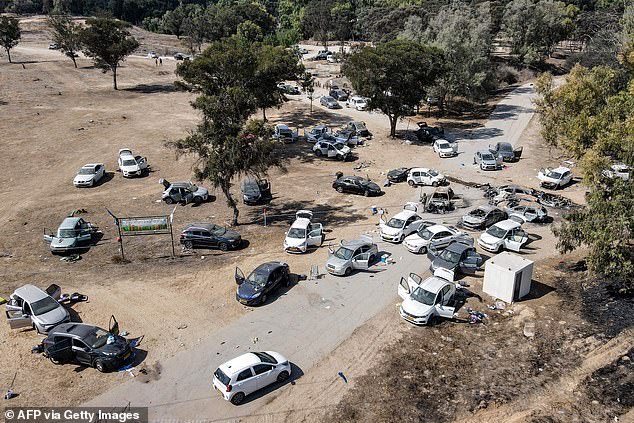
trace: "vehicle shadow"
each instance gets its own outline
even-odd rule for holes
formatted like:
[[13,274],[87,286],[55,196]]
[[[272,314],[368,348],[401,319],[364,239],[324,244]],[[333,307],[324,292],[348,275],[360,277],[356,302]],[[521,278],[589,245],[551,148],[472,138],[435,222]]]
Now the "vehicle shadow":
[[[199,207],[203,205],[208,203],[212,203],[216,201],[217,197],[215,195],[209,194],[208,193],[208,198],[207,200],[202,202],[199,204],[194,203],[190,203],[192,208]],[[187,204],[183,202],[180,202],[181,206],[185,206],[189,204]]]
[[[306,280],[306,276],[292,273],[290,275],[290,284],[287,286],[283,284],[273,291],[268,293],[266,302],[258,305],[254,307],[259,307],[269,305],[277,300],[281,297],[287,295],[288,292],[302,280]],[[247,307],[252,307],[251,305]]]
[[[539,248],[537,247],[533,247],[531,244],[536,241],[542,240],[543,238],[542,236],[532,233],[533,234],[529,234],[527,243],[521,248],[528,251],[535,251]],[[521,253],[522,252],[520,248],[520,255]]]
[[289,384],[294,385],[297,380],[301,378],[304,374],[303,370],[295,364],[289,361],[291,368],[291,375],[286,381],[282,382],[276,382],[245,397],[245,398],[241,405],[247,404],[260,398],[284,386]]
[[71,322],[78,323],[83,323],[83,321],[78,312],[73,309],[72,306],[75,303],[68,303],[63,305],[65,309],[69,312],[70,316]]
[[105,172],[104,176],[96,183],[95,183],[93,187],[97,187],[101,186],[110,181],[114,178],[115,172]]

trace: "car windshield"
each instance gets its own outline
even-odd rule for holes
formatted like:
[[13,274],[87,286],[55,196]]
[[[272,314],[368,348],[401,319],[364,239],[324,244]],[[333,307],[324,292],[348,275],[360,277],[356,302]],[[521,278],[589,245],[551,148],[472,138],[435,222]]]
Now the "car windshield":
[[263,287],[265,286],[269,275],[257,272],[252,272],[248,277],[246,281],[254,286]]
[[83,175],[91,175],[95,174],[95,172],[94,168],[81,168],[78,173],[78,174]]
[[31,304],[30,304],[32,311],[33,315],[41,315],[51,311],[59,307],[59,303],[51,297],[46,297]]
[[438,176],[439,174],[436,170],[430,169],[429,171],[428,169],[428,174],[432,176]]
[[345,147],[343,143],[336,143],[335,145],[334,143],[334,148],[338,150],[341,150],[345,148],[343,147]]
[[482,154],[481,156],[482,160],[492,160],[490,161],[494,160],[494,156],[491,154]]
[[229,385],[230,381],[230,379],[219,367],[214,373],[214,375],[222,384],[226,386]]
[[456,253],[457,252],[449,251],[447,248],[440,253],[439,257],[444,260],[451,263],[458,263],[460,259],[460,254]]
[[392,218],[387,222],[387,226],[393,228],[403,228],[405,221],[396,218]]
[[214,226],[214,227],[210,229],[210,231],[213,235],[218,236],[223,235],[226,233],[226,229],[222,227]]
[[426,305],[432,306],[435,298],[435,294],[420,287],[417,287],[411,295],[411,298],[416,301]]
[[262,362],[267,363],[273,364],[277,364],[278,362],[274,357],[269,354],[265,352],[256,352],[252,353],[255,354]]
[[512,146],[509,144],[503,143],[505,144],[500,144],[498,145],[498,149],[499,151],[512,152]]
[[470,216],[477,217],[484,217],[486,216],[486,212],[484,210],[480,209],[475,209],[469,213]]
[[450,146],[448,142],[447,144],[446,142],[444,143],[438,143],[439,148],[443,149],[447,149],[451,147]]
[[191,192],[196,192],[198,189],[197,185],[193,184],[189,185],[186,189]]
[[423,239],[425,240],[429,240],[433,236],[433,232],[430,231],[426,228],[422,228],[422,229],[418,231],[418,236]]
[[496,225],[489,227],[489,229],[485,232],[488,234],[496,238],[503,238],[506,234],[506,230],[505,230],[501,228]]
[[135,160],[133,159],[125,159],[127,160],[123,160],[123,166],[132,166],[137,164]]
[[349,249],[344,247],[341,247],[335,251],[334,256],[339,259],[348,260],[352,257],[353,251]]
[[335,102],[335,99],[334,98],[330,96],[326,96],[325,99],[325,101],[330,102]]
[[75,229],[59,229],[58,232],[57,237],[60,238],[74,238],[78,235],[77,234]]
[[86,344],[90,346],[91,348],[96,349],[100,348],[106,344],[108,338],[111,334],[103,329],[99,328],[95,328],[94,332],[87,335],[83,340]]
[[290,238],[303,239],[305,238],[306,231],[304,229],[300,228],[291,228],[286,236]]
[[284,135],[288,136],[292,134],[292,131],[289,129],[279,129],[279,131],[280,135]]
[[551,171],[548,172],[546,176],[553,179],[560,179],[562,175],[561,173],[557,172],[551,170]]

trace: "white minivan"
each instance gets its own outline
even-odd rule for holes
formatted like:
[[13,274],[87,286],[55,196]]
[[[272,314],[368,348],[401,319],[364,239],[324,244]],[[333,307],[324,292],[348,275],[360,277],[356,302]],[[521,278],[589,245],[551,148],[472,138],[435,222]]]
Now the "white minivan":
[[249,352],[233,359],[221,365],[214,371],[213,386],[222,395],[224,399],[230,401],[235,405],[241,404],[246,396],[258,390],[277,382],[283,383],[291,376],[291,366],[287,359],[279,353],[271,351],[264,352]]

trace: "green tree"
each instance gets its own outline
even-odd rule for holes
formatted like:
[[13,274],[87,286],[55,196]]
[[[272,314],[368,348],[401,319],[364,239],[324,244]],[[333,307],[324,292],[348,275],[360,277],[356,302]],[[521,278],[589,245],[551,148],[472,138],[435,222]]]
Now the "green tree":
[[336,5],[335,0],[312,0],[305,6],[302,23],[304,35],[312,38],[322,43],[322,44],[326,50],[328,47],[328,43],[331,37],[332,23],[332,18],[331,11]]
[[331,10],[331,23],[333,30],[333,34],[334,38],[340,41],[340,50],[343,55],[344,49],[345,41],[350,39],[353,34],[353,26],[355,22],[355,16],[353,6],[348,2],[344,2],[340,3],[336,3]]
[[195,4],[186,5],[185,16],[182,22],[181,28],[183,33],[186,37],[186,39],[183,43],[188,47],[189,51],[193,54],[196,50],[200,51],[205,38],[207,23],[203,7]]
[[0,16],[0,44],[5,50],[7,54],[9,63],[12,63],[10,52],[10,50],[18,44],[21,37],[21,34],[18,20],[14,18],[6,16]]
[[71,17],[59,15],[51,15],[48,19],[48,23],[51,28],[52,36],[52,41],[57,44],[61,52],[72,60],[75,68],[77,68],[76,58],[77,54],[82,48],[81,39],[81,34],[82,26],[72,21]]
[[87,25],[81,32],[80,39],[84,49],[84,54],[93,59],[95,66],[105,72],[112,71],[113,75],[113,88],[117,91],[117,71],[120,65],[139,45],[138,41],[130,35],[128,29],[130,25],[121,21],[109,18],[93,18],[85,20]]
[[393,138],[396,133],[396,126],[398,119],[417,107],[427,93],[427,89],[443,74],[443,61],[442,54],[438,49],[407,40],[395,40],[373,47],[365,47],[350,56],[342,67],[342,71],[350,80],[356,92],[363,96],[369,97],[369,109],[379,109],[388,116],[390,123],[390,134]]
[[304,92],[307,93],[311,105],[310,112],[313,112],[314,89],[315,79],[311,72],[305,71],[301,76],[299,82]]

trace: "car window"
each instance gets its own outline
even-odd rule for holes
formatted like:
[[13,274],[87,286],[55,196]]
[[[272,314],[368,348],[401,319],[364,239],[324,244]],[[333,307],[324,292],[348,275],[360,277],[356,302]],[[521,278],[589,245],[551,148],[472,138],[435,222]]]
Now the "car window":
[[450,291],[451,287],[450,285],[446,285],[442,290],[442,293],[443,297]]
[[236,381],[242,381],[248,379],[253,376],[253,374],[251,368],[249,368],[244,370],[237,376],[237,377]]
[[72,341],[72,346],[77,347],[84,349],[87,348],[86,344],[83,342],[77,339],[73,338]]
[[257,364],[259,365],[255,365],[253,369],[256,375],[262,374],[271,370],[275,367],[274,366],[267,364]]
[[413,171],[412,176],[416,177],[420,176],[420,172],[414,172]]

